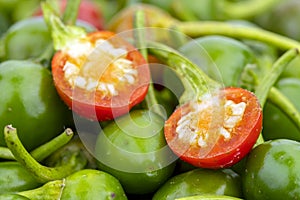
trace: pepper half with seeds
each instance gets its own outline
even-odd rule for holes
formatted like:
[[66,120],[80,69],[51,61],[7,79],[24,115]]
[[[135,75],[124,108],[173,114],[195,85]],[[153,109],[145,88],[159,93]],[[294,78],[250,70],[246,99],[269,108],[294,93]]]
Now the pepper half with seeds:
[[140,52],[128,41],[115,33],[108,31],[99,31],[87,33],[82,29],[76,26],[67,25],[63,23],[49,2],[46,1],[41,4],[44,18],[51,31],[54,47],[56,51],[51,64],[54,83],[58,93],[64,102],[76,113],[83,117],[93,120],[103,121],[113,119],[129,112],[131,108],[144,100],[148,90],[150,79],[150,70],[147,62]]
[[120,38],[112,32],[104,31],[89,33],[86,37],[79,39],[56,53],[52,61],[52,71],[55,85],[59,94],[67,105],[74,111],[80,115],[90,119],[96,119],[100,121],[113,119],[128,112],[135,105],[142,101],[147,93],[150,79],[150,73],[148,65],[142,55],[130,44]]

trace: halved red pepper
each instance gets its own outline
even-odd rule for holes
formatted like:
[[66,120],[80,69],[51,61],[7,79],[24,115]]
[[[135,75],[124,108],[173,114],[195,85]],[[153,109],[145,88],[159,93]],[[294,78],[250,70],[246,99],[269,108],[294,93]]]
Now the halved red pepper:
[[112,32],[106,31],[98,31],[87,34],[84,30],[78,27],[64,24],[51,6],[50,2],[47,1],[42,3],[44,18],[51,30],[55,50],[57,50],[52,60],[52,71],[54,83],[58,93],[66,104],[76,113],[88,119],[101,121],[113,119],[121,115],[128,113],[131,108],[145,99],[148,90],[150,79],[150,71],[147,62],[139,51],[125,39]]
[[164,130],[166,139],[169,146],[173,151],[177,155],[183,160],[195,166],[206,168],[222,168],[230,166],[236,163],[250,151],[255,143],[260,133],[262,125],[262,110],[256,96],[252,93],[244,89],[230,87],[222,90],[225,99],[220,99],[224,103],[219,103],[225,107],[218,108],[214,107],[213,98],[208,99],[198,103],[192,102],[186,104],[178,108],[170,117],[165,124]]

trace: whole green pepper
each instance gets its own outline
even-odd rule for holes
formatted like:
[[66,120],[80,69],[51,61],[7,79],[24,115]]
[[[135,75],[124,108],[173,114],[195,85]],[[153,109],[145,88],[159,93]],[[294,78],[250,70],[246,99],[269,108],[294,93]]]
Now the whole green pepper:
[[98,136],[97,140],[95,153],[98,165],[100,169],[109,173],[118,178],[127,193],[140,194],[144,194],[153,192],[159,187],[172,175],[175,165],[175,160],[177,159],[168,147],[164,138],[163,131],[163,119],[158,115],[148,110],[134,110],[129,114],[119,118],[107,125]]
[[[39,64],[28,61],[18,61],[10,60],[0,64],[0,89],[2,93],[0,96],[0,129],[4,130],[4,126],[11,124],[18,128],[21,141],[29,151],[38,146],[48,141],[52,138],[61,133],[65,126],[72,125],[72,113],[60,99],[54,87],[50,71]],[[4,139],[3,134],[0,134],[0,146],[6,146]]]
[[292,140],[282,139],[268,141],[259,145],[252,150],[248,156],[244,175],[242,176],[243,182],[243,189],[246,200],[247,199],[265,200],[270,199],[274,200],[279,199],[298,199],[300,196],[300,176],[299,172],[300,164],[300,143]]
[[20,192],[19,194],[26,197],[30,199],[53,200],[53,199],[72,200],[81,200],[85,199],[92,200],[104,199],[111,200],[126,200],[127,198],[121,185],[117,179],[111,175],[107,173],[100,171],[92,169],[85,169],[80,171],[76,172],[61,180],[57,180],[49,182],[39,188],[27,191]]
[[198,195],[226,195],[236,197],[241,197],[242,195],[241,183],[240,176],[231,170],[229,169],[218,170],[214,170],[204,169],[199,168],[175,176],[170,179],[161,187],[158,190],[153,196],[153,200],[172,200],[177,198]]

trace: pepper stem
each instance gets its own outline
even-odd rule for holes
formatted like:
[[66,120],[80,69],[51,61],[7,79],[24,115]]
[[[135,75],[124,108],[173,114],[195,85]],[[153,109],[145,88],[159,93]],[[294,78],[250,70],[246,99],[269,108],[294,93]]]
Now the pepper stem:
[[273,65],[270,72],[265,76],[263,78],[255,91],[255,93],[260,102],[261,106],[263,107],[266,100],[269,92],[271,88],[275,83],[287,65],[289,63],[300,54],[298,49],[291,49],[283,54]]
[[4,137],[8,147],[11,151],[18,162],[24,166],[39,182],[44,183],[54,180],[61,179],[73,173],[74,172],[84,168],[87,163],[87,159],[79,152],[75,152],[73,156],[69,160],[68,164],[62,166],[56,167],[52,167],[54,168],[44,166],[37,162],[27,151],[19,139],[17,133],[17,129],[10,125],[6,125],[4,129]]
[[[66,144],[72,139],[74,134],[72,130],[69,128],[67,128],[59,135],[48,142],[38,147],[32,151],[30,153],[32,157],[38,161],[42,161],[43,160],[57,150]],[[0,147],[0,158],[11,160],[15,160],[15,158],[10,149],[6,147]]]
[[283,94],[275,87],[272,87],[268,95],[268,101],[274,105],[282,111],[294,124],[298,129],[299,131],[300,129],[300,113],[293,103]]
[[61,199],[61,197],[63,190],[65,186],[65,179],[61,179],[63,180],[59,180],[51,181],[38,188],[30,190],[24,191],[17,193],[20,195],[29,198],[27,199],[42,200],[50,200],[57,199],[57,200]]
[[279,48],[284,50],[288,50],[292,48],[300,48],[300,42],[289,38],[260,28],[254,27],[250,27],[240,26],[224,22],[210,21],[199,21],[197,22],[180,22],[176,23],[177,27],[183,33],[191,37],[198,37],[206,35],[222,35],[237,38],[251,39],[263,42]]
[[[146,46],[147,46],[145,36],[145,31],[144,27],[145,23],[145,16],[143,11],[142,10],[138,10],[135,14],[134,19],[134,31],[135,45],[139,50],[147,62],[148,62],[148,54]],[[150,81],[147,94],[145,98],[145,99],[148,109],[150,108],[157,114],[163,117],[165,117],[162,110],[161,109],[158,105],[158,102],[155,95],[154,91],[154,87],[151,78]]]
[[185,103],[194,99],[200,100],[204,94],[210,93],[214,93],[214,91],[218,91],[222,86],[221,84],[215,81],[206,75],[200,68],[178,52],[171,48],[165,45],[158,43],[152,42],[148,44],[149,52],[168,65],[172,69],[180,76],[185,89],[184,94],[180,98],[180,103]]
[[52,37],[55,51],[56,50],[60,50],[67,46],[68,46],[68,44],[78,40],[78,39],[83,37],[86,35],[86,31],[82,28],[75,26],[69,25],[65,25],[58,15],[57,14],[54,9],[48,1],[46,1],[41,3],[42,8],[45,21],[51,32]]
[[[265,103],[269,93],[272,87],[275,83],[282,72],[289,62],[291,62],[299,53],[298,49],[291,49],[282,55],[273,65],[270,72],[262,79],[257,88],[255,91],[255,93],[261,105],[261,107],[263,107]],[[260,134],[258,141],[257,139],[256,145],[263,143],[264,141],[262,134]],[[270,95],[269,98],[270,100]]]

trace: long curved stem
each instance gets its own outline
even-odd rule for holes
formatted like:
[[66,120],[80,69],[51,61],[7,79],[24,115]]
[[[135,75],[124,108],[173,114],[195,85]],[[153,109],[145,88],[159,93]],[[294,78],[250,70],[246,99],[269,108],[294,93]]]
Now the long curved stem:
[[[32,157],[38,161],[42,161],[43,160],[57,150],[66,144],[72,139],[74,134],[72,130],[68,128],[67,128],[59,135],[48,142],[38,147],[32,151],[30,153]],[[6,147],[0,147],[0,158],[11,160],[15,160],[15,158],[10,149]]]
[[223,86],[206,75],[197,65],[196,65],[189,60],[173,49],[160,43],[149,42],[148,46],[149,52],[164,62],[176,72],[180,76],[182,81],[185,88],[184,94],[181,97],[179,102],[184,103],[193,99],[200,99],[205,94],[210,93],[217,89],[218,90]]
[[57,167],[52,167],[54,168],[44,166],[37,162],[27,151],[21,142],[18,137],[16,128],[12,127],[11,125],[7,125],[4,129],[4,137],[8,147],[11,151],[18,162],[22,164],[26,169],[32,173],[32,174],[39,182],[44,183],[54,180],[61,179],[69,175],[78,170],[82,169],[87,163],[87,159],[79,152],[74,153],[74,154],[66,165]]
[[260,82],[256,90],[255,89],[255,93],[259,100],[262,107],[263,107],[266,100],[269,92],[272,87],[275,83],[280,75],[287,65],[289,63],[300,54],[298,49],[291,49],[282,55],[273,65],[270,72],[265,76],[263,78]]
[[[263,107],[272,87],[282,72],[289,62],[293,60],[299,53],[298,49],[291,49],[284,54],[274,63],[272,68],[268,75],[264,77],[260,83],[255,91],[255,93],[260,102],[261,106]],[[256,145],[263,143],[264,141],[262,134],[261,133],[256,143]],[[278,97],[274,96],[269,96],[269,100],[271,97],[275,99]]]
[[300,49],[300,42],[289,38],[260,28],[240,26],[224,22],[210,21],[199,21],[195,22],[179,22],[175,24],[181,32],[191,37],[198,37],[206,35],[210,35],[217,34],[236,38],[251,39],[263,42],[274,46],[279,48],[283,50],[287,50],[292,48],[296,48]]

